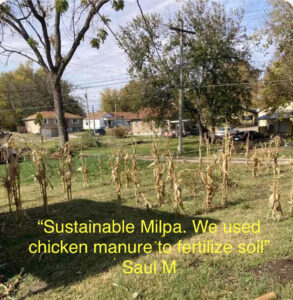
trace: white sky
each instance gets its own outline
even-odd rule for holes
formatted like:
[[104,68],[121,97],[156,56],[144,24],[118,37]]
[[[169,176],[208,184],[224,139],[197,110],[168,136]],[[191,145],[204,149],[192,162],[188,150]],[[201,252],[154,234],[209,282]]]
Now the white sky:
[[[122,87],[125,83],[117,84],[118,82],[127,82],[127,56],[118,46],[110,32],[106,41],[99,50],[91,48],[88,41],[82,43],[66,71],[63,78],[68,80],[75,85],[94,82],[102,82],[91,85],[102,85],[99,87],[89,88],[88,93],[90,105],[93,105],[95,110],[99,110],[99,104],[100,92],[108,85],[109,87],[116,88]],[[249,33],[251,33],[256,29],[260,29],[264,22],[268,8],[265,0],[217,0],[225,5],[226,9],[240,7],[245,9],[244,25],[246,26]],[[135,0],[126,0],[124,11],[116,12],[109,8],[103,9],[102,13],[110,16],[112,29],[116,32],[120,25],[124,25],[128,22],[135,16],[140,13]],[[159,13],[166,18],[182,5],[183,0],[141,0],[140,3],[145,13],[150,13],[154,12]],[[10,70],[16,69],[19,63],[25,62],[25,58],[15,55],[13,55],[6,66],[4,57],[0,57],[0,72],[6,72]],[[271,58],[271,51],[266,55],[253,47],[253,61],[255,65],[263,69]],[[6,43],[11,47],[20,49],[24,45],[21,39],[14,38],[9,38]],[[80,96],[84,96],[85,90],[76,90],[75,93]],[[65,34],[62,41],[64,45],[69,44]],[[66,26],[65,21],[63,21],[62,26]]]

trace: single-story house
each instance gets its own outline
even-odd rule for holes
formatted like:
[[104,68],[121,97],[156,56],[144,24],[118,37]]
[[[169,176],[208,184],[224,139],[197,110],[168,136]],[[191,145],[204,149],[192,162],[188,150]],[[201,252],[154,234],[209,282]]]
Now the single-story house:
[[[58,137],[58,125],[55,111],[44,111],[39,113],[42,115],[42,125],[35,124],[36,117],[37,119],[37,114],[31,115],[24,119],[26,129],[27,133],[40,134],[46,137]],[[82,127],[82,121],[83,117],[69,113],[65,113],[65,116],[67,127],[68,132],[76,132],[81,131]]]
[[88,129],[92,130],[96,129],[107,128],[119,127],[124,126],[129,128],[130,130],[130,123],[132,119],[136,117],[136,114],[131,112],[94,112],[95,113],[90,113],[83,121],[83,129],[88,130]]
[[149,119],[153,114],[153,112],[149,109],[144,109],[135,115],[135,116],[130,122],[130,131],[131,131],[133,135],[138,136],[142,135],[148,136],[157,135],[161,135],[165,131],[170,131],[170,122],[166,120],[166,126],[156,126],[156,124],[154,121],[150,121]]
[[268,111],[262,111],[259,113],[258,120],[258,124],[260,132],[263,132],[271,134],[275,134],[288,135],[292,136],[293,134],[293,100],[289,105],[284,108],[281,108],[272,113]]

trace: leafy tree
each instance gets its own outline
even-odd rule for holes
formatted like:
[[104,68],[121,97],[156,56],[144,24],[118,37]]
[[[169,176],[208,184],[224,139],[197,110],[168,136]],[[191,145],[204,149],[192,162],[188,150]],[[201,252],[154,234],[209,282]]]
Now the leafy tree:
[[268,0],[272,7],[269,20],[268,20],[264,31],[268,38],[268,44],[272,44],[276,46],[276,50],[273,62],[267,67],[264,83],[261,94],[261,103],[263,108],[269,108],[273,111],[281,106],[285,106],[292,100],[293,88],[293,20],[293,7],[288,3],[282,0]]
[[[16,126],[22,124],[22,119],[27,116],[43,110],[54,110],[54,102],[48,76],[42,69],[34,70],[29,62],[28,63],[24,65],[21,64],[16,70],[6,73],[2,73],[0,77],[0,110],[0,116],[3,116],[1,127],[7,128],[14,130]],[[63,102],[66,111],[75,114],[82,115],[83,113],[82,109],[79,103],[78,98],[71,96],[72,86],[69,82],[62,80],[61,84],[63,95]]]
[[[16,54],[20,55],[40,65],[47,74],[54,101],[54,105],[58,121],[58,127],[61,145],[68,141],[68,136],[64,114],[64,106],[61,80],[65,70],[81,43],[85,40],[87,31],[95,25],[95,31],[96,37],[90,40],[91,47],[98,48],[106,40],[107,33],[103,26],[100,25],[99,21],[103,20],[103,24],[109,22],[109,19],[101,15],[100,11],[106,4],[110,4],[114,10],[121,10],[124,6],[124,0],[82,0],[78,1],[58,0],[49,0],[45,1],[33,0],[9,0],[0,5],[0,10],[1,44],[2,54],[9,56]],[[31,50],[23,49],[16,49],[5,45],[6,40],[11,33],[23,39]],[[61,42],[68,30],[65,26],[61,26],[62,21],[70,26],[70,39],[66,44]],[[69,17],[72,22],[67,22]]]
[[35,118],[34,124],[37,125],[41,126],[43,122],[43,118],[42,114],[38,112],[36,115],[36,120]]
[[141,109],[143,102],[144,88],[144,84],[142,81],[138,81],[132,80],[124,87],[119,90],[115,89],[106,88],[101,94],[101,110],[108,112],[115,112],[115,105],[117,111],[133,112],[137,112]]
[[[248,38],[242,25],[242,12],[236,9],[229,16],[221,4],[207,0],[199,0],[195,1],[187,1],[179,12],[172,17],[170,23],[177,25],[182,18],[185,29],[197,33],[188,35],[185,40],[184,50],[185,56],[184,70],[185,76],[184,80],[185,94],[185,113],[190,113],[196,118],[202,130],[209,126],[214,127],[224,122],[229,122],[234,120],[238,113],[251,104],[252,94],[252,88],[250,84],[258,77],[258,71],[251,66],[248,45]],[[121,40],[124,47],[128,49],[130,60],[129,73],[138,76],[153,86],[156,93],[163,94],[164,101],[151,101],[150,103],[168,110],[177,108],[177,92],[179,85],[179,67],[180,63],[179,50],[179,39],[178,34],[171,34],[159,15],[148,15],[143,18],[137,17],[129,24],[121,29]]]
[[121,110],[120,107],[119,95],[119,91],[116,89],[107,88],[100,94],[101,98],[101,110],[106,112],[110,112],[115,111],[115,104],[116,106],[117,111]]

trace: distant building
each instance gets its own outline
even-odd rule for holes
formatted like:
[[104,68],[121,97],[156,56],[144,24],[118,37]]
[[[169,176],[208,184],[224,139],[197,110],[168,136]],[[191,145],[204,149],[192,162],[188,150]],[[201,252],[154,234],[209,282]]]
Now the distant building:
[[156,135],[160,136],[161,135],[166,131],[170,131],[170,122],[166,120],[166,126],[157,126],[155,122],[150,120],[150,117],[154,116],[154,112],[151,111],[151,109],[144,109],[139,112],[139,113],[135,114],[134,118],[131,120],[130,125],[130,130],[133,135],[138,136],[142,135],[149,136]]
[[259,114],[258,118],[258,122],[259,130],[266,133],[273,134],[288,135],[292,136],[293,134],[293,121],[292,123],[293,115],[293,100],[290,104],[283,108],[279,108],[279,109],[272,113],[268,111],[261,111]]
[[119,127],[124,126],[130,129],[130,123],[132,119],[136,117],[136,114],[131,112],[94,112],[93,114],[91,113],[85,118],[83,120],[83,129],[88,130],[88,129],[92,130],[96,129],[107,128]]
[[[58,137],[58,124],[57,120],[56,113],[52,111],[44,111],[40,113],[43,119],[41,127],[39,124],[34,124],[38,114],[31,115],[24,119],[26,130],[29,133],[37,134],[41,134],[46,137]],[[82,128],[82,121],[83,117],[69,113],[65,113],[65,116],[67,127],[68,132],[79,132]]]

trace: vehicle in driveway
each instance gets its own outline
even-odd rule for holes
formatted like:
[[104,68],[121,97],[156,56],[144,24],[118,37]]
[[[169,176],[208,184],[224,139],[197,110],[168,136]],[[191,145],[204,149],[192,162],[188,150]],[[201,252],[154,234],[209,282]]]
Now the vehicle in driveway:
[[229,128],[221,127],[223,128],[218,128],[215,132],[216,139],[217,138],[223,138],[223,135],[224,137],[226,130],[229,135],[234,135],[238,133],[238,130],[234,128],[228,127]]
[[106,132],[104,128],[99,128],[101,129],[95,129],[94,131],[94,135],[101,136],[107,135],[106,134]]
[[247,131],[243,132],[240,132],[233,136],[233,139],[234,141],[245,142],[247,139],[249,133],[249,140],[252,141],[262,141],[267,139],[268,137],[261,133],[254,131]]

